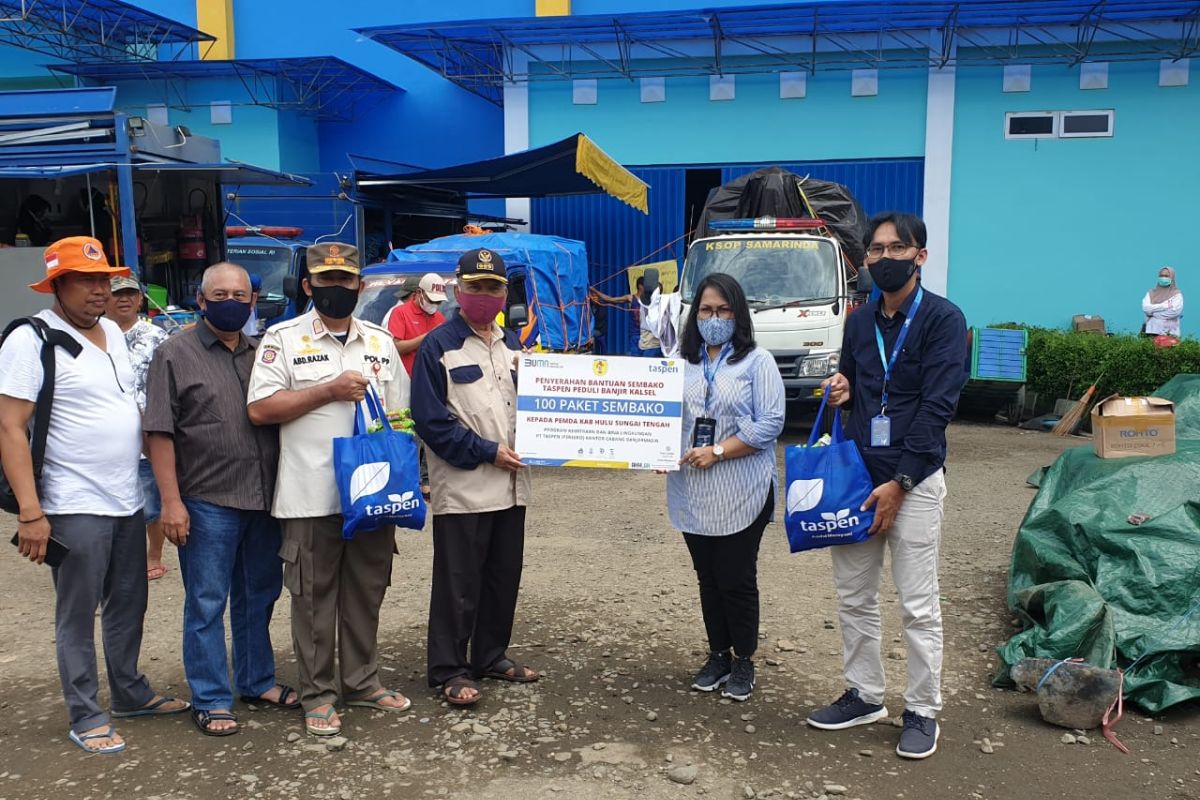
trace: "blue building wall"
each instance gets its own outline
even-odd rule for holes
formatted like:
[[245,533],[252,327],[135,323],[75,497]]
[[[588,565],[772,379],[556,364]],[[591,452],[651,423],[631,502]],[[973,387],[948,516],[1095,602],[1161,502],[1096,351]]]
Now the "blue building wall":
[[321,122],[318,131],[320,169],[325,170],[348,170],[347,152],[432,167],[485,158],[503,153],[503,118],[500,108],[442,79],[439,75],[386,47],[356,34],[350,28],[425,21],[532,14],[533,0],[492,0],[488,2],[448,3],[431,0],[407,0],[403,3],[331,3],[326,0],[289,0],[285,12],[275,3],[241,0],[234,5],[236,53],[239,58],[321,55],[336,55],[407,90],[382,97],[367,114],[353,123]]
[[641,103],[639,83],[617,80],[599,81],[596,105],[573,105],[571,81],[542,82],[530,84],[530,146],[539,146],[583,130],[619,162],[637,164],[660,164],[805,161],[868,158],[921,157],[924,149],[927,74],[922,71],[880,71],[878,96],[851,97],[851,72],[823,72],[809,78],[806,99],[779,99],[779,78],[775,75],[737,75],[735,100],[710,102],[708,78],[666,78],[666,102]]
[[[1000,69],[965,69],[958,72],[953,159],[949,291],[973,325],[1012,320],[1047,326],[1068,327],[1073,314],[1102,314],[1111,330],[1136,331],[1143,322],[1139,304],[1163,264],[1178,267],[1180,288],[1200,292],[1197,270],[1195,186],[1200,185],[1200,75],[1193,66],[1190,87],[1158,87],[1158,62],[1110,65],[1108,90],[1079,90],[1079,71],[1061,66],[1034,67],[1030,93],[1002,93]],[[1003,114],[1013,111],[1115,109],[1114,136],[1110,139],[1004,140]],[[1197,333],[1195,314],[1184,318],[1184,333]]]
[[[193,134],[219,139],[224,157],[271,169],[299,172],[316,170],[315,146],[304,147],[299,144],[307,139],[315,140],[316,121],[310,118],[261,106],[244,105],[248,99],[245,88],[235,78],[186,81],[186,97],[192,109],[168,108],[168,124],[187,127]],[[137,81],[117,83],[117,106],[128,114],[145,116],[147,105],[157,103],[178,104],[178,97],[163,81]],[[234,104],[231,111],[233,121],[229,124],[212,124],[210,105],[211,101],[228,101]]]

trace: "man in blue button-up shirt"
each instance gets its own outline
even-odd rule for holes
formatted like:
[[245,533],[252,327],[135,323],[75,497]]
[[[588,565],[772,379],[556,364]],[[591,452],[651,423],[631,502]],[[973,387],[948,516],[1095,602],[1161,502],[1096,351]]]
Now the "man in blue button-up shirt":
[[908,758],[926,758],[936,750],[943,646],[937,567],[945,495],[946,432],[968,375],[967,333],[963,314],[955,305],[921,287],[920,268],[927,258],[925,224],[914,215],[891,213],[872,218],[866,239],[867,267],[882,295],[848,317],[838,374],[828,381],[832,406],[850,405],[849,437],[859,446],[876,488],[863,506],[876,508],[870,540],[831,549],[845,652],[844,669],[849,688],[839,700],[809,716],[809,724],[820,729],[842,729],[883,719],[884,672],[881,656],[879,589],[885,543],[891,547],[894,579],[898,591],[908,653],[905,724],[896,753]]

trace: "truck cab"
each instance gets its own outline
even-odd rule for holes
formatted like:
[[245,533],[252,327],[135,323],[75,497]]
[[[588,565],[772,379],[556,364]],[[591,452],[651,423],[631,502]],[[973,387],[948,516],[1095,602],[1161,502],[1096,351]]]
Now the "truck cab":
[[310,243],[301,239],[304,230],[298,227],[248,226],[231,226],[226,228],[226,259],[245,268],[248,272],[261,280],[257,308],[258,319],[267,326],[300,314],[295,301],[285,290],[286,279],[294,276],[297,286],[306,273],[306,250]]
[[850,265],[837,239],[829,234],[821,220],[805,219],[788,220],[763,217],[757,219],[716,221],[710,225],[718,234],[691,242],[680,283],[682,313],[685,319],[700,281],[710,273],[723,272],[738,280],[749,302],[757,343],[771,352],[781,373],[789,406],[819,403],[821,382],[837,372],[846,318],[864,299],[869,289]]

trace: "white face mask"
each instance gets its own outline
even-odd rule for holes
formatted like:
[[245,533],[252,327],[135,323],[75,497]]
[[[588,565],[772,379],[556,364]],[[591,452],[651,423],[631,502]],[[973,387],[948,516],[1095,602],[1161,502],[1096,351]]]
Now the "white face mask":
[[418,298],[418,302],[423,311],[427,314],[431,315],[437,312],[440,305],[430,302],[426,297],[422,296]]

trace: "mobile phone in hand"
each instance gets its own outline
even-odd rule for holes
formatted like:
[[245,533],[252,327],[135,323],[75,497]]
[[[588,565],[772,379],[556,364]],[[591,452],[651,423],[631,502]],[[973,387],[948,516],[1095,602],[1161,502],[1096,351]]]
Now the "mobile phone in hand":
[[[48,541],[47,546],[44,563],[52,567],[59,567],[70,552],[70,548],[52,536]],[[12,537],[11,543],[15,546],[19,547],[19,532]]]

